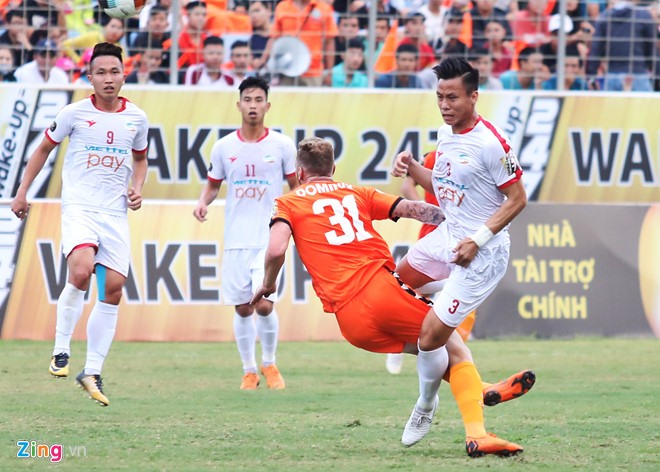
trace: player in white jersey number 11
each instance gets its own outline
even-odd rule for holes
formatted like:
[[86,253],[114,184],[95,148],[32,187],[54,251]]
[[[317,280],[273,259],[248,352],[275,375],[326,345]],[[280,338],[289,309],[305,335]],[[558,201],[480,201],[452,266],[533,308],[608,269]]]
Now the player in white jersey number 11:
[[296,187],[295,164],[296,147],[291,139],[264,126],[264,117],[270,107],[268,100],[269,86],[262,78],[250,77],[240,83],[237,107],[242,117],[241,127],[216,142],[212,148],[207,181],[194,212],[195,218],[201,222],[206,220],[209,205],[215,200],[223,182],[227,181],[222,266],[222,299],[225,304],[235,306],[234,333],[244,372],[240,389],[255,390],[259,383],[255,353],[257,335],[260,339],[262,350],[261,372],[266,379],[269,388],[284,389],[285,383],[275,363],[279,326],[278,316],[274,308],[275,297],[262,300],[254,306],[249,303],[263,276],[265,249],[268,243],[270,218],[275,198],[282,194],[285,179],[291,189]]

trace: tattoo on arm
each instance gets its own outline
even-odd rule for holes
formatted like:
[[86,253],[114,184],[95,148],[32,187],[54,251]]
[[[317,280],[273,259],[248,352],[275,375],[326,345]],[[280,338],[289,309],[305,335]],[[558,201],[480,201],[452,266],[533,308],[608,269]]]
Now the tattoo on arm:
[[438,206],[419,201],[401,200],[395,209],[394,216],[415,219],[423,223],[434,225],[440,225],[445,219],[444,214]]

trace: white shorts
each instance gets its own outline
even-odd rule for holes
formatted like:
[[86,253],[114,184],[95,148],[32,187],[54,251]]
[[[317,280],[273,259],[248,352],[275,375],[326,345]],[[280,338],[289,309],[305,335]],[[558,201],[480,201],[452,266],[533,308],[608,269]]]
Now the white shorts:
[[[222,279],[222,300],[225,305],[239,305],[249,303],[257,289],[262,285],[264,274],[265,249],[228,249],[223,251],[222,268],[221,267]],[[272,302],[276,302],[276,293],[264,298]]]
[[447,225],[441,224],[437,229],[415,243],[406,256],[409,265],[414,269],[436,280],[446,280],[443,290],[435,299],[433,309],[440,320],[448,326],[457,327],[469,313],[478,308],[494,290],[504,275],[508,266],[510,243],[508,232],[500,232],[478,251],[476,257],[467,268],[450,263],[454,256],[453,250],[460,241],[450,236]]
[[130,260],[130,237],[127,217],[82,210],[63,212],[61,218],[61,227],[62,239],[61,244],[63,253],[67,258],[76,246],[91,245],[96,248],[94,263],[102,265],[119,273],[125,277],[128,275]]

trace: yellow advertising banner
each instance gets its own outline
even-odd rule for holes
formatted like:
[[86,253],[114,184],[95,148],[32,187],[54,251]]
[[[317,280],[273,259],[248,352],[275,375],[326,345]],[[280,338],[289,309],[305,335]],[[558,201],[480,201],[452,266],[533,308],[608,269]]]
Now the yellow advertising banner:
[[[510,139],[524,171],[524,182],[530,200],[557,203],[650,203],[660,201],[660,96],[617,95],[593,93],[560,95],[503,91],[479,94],[478,113],[501,128]],[[432,90],[283,90],[274,88],[270,96],[272,107],[266,118],[266,125],[282,132],[296,141],[313,134],[331,140],[336,148],[337,179],[359,185],[369,185],[391,193],[399,193],[400,182],[388,175],[393,158],[401,150],[410,150],[418,158],[436,146],[437,129],[442,123]],[[145,196],[156,199],[197,199],[205,181],[211,147],[217,139],[235,130],[240,124],[240,115],[236,107],[238,91],[185,90],[167,87],[126,87],[122,93],[146,111],[150,122],[148,163],[149,167]],[[39,137],[54,115],[53,104],[63,105],[61,97],[69,97],[64,91],[35,89],[28,96],[38,97],[27,142]],[[61,147],[46,194],[50,198],[60,198],[62,157],[67,145],[66,139]],[[8,108],[2,120],[6,129],[28,121],[20,98],[18,112]],[[8,198],[23,164],[17,162],[9,173],[4,172],[0,161],[0,189],[4,173],[10,177],[4,195]],[[89,90],[75,89],[72,100],[79,100],[90,94]]]
[[[395,93],[376,90],[313,92],[281,91],[273,88],[269,98],[272,105],[266,117],[266,125],[291,137],[296,143],[305,137],[315,135],[332,141],[335,147],[337,168],[336,179],[358,185],[368,185],[398,195],[401,181],[389,175],[394,155],[407,148],[419,157],[436,147],[437,129],[442,123],[433,91],[399,91]],[[151,199],[197,199],[205,182],[211,149],[216,140],[240,127],[241,116],[237,109],[238,91],[177,91],[150,88],[146,90],[127,89],[121,93],[147,112],[150,124],[149,147],[149,171],[143,194]],[[488,116],[507,101],[508,96],[483,96],[479,103],[480,112]],[[59,198],[61,194],[61,159],[59,159],[47,197]],[[80,100],[87,92],[78,90],[73,99]],[[225,196],[223,187],[219,196]]]
[[[233,307],[221,305],[222,288],[220,273],[222,258],[222,234],[224,223],[224,206],[221,201],[210,206],[208,220],[200,224],[192,215],[195,202],[147,202],[139,212],[129,212],[132,250],[132,265],[124,290],[116,336],[117,341],[227,341],[233,339]],[[60,202],[33,202],[25,226],[1,334],[1,338],[47,340],[54,339],[57,299],[66,281],[66,263],[60,249]],[[341,340],[334,315],[325,313],[311,286],[309,276],[294,250],[290,248],[279,290],[280,298],[276,305],[280,320],[280,339],[284,341],[321,340]],[[379,223],[396,255],[405,255],[420,226],[413,221]],[[86,319],[93,306],[97,293],[94,277],[85,304],[84,314],[74,333],[74,339],[85,339]]]
[[564,97],[562,111],[555,131],[552,148],[538,200],[562,203],[597,202],[660,202],[660,97],[620,96],[595,96],[581,95]]

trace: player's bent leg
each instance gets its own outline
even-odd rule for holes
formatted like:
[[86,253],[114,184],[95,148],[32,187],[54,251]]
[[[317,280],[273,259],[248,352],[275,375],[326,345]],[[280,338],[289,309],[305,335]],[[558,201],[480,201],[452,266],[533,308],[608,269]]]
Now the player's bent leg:
[[435,281],[435,280],[413,268],[409,263],[406,256],[397,264],[395,271],[399,276],[400,280],[409,287],[414,289]]
[[506,402],[524,395],[534,386],[536,378],[534,372],[526,370],[517,373],[504,380],[494,384],[490,385],[483,389],[484,406],[494,406],[501,403]]
[[84,300],[84,295],[89,285],[94,263],[94,248],[87,246],[76,248],[67,257],[68,275],[68,280],[58,299],[55,341],[48,372],[55,378],[65,378],[69,376],[70,343],[73,332],[83,312]]

